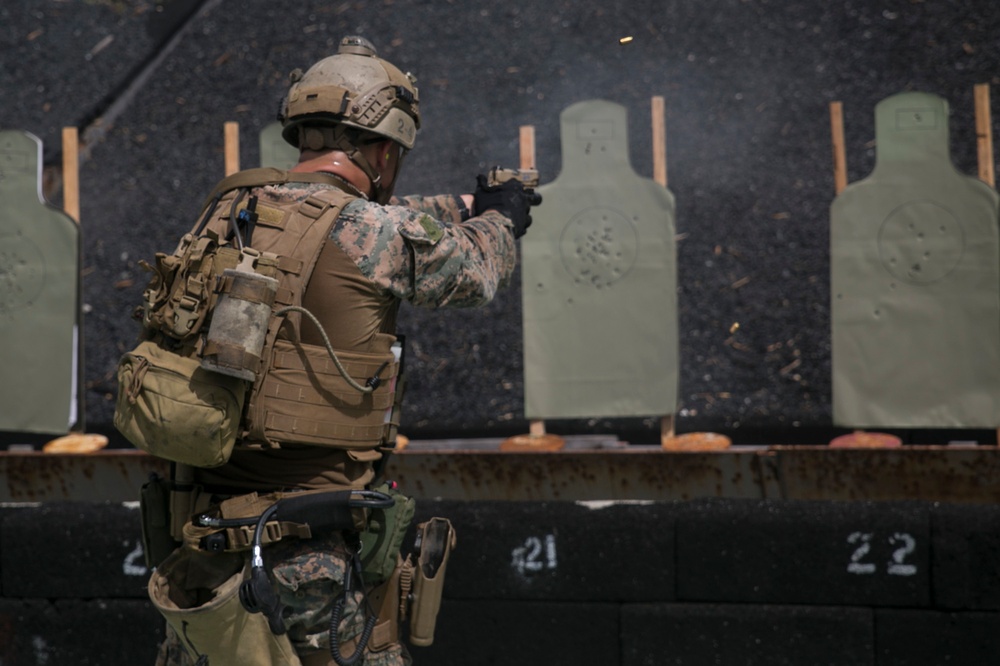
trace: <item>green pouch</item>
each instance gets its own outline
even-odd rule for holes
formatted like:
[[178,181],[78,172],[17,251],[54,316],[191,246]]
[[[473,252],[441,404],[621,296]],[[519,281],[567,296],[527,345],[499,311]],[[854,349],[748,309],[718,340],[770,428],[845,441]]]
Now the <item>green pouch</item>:
[[157,457],[197,467],[215,467],[227,462],[234,446],[239,429],[248,383],[242,379],[204,370],[198,359],[184,356],[163,348],[154,341],[143,341],[131,352],[124,354],[118,365],[119,388],[113,424],[133,445]]
[[394,497],[395,502],[391,508],[371,510],[367,529],[360,534],[362,546],[361,554],[362,572],[366,584],[376,584],[389,578],[397,564],[397,560],[406,532],[414,519],[416,501],[384,484],[374,489]]

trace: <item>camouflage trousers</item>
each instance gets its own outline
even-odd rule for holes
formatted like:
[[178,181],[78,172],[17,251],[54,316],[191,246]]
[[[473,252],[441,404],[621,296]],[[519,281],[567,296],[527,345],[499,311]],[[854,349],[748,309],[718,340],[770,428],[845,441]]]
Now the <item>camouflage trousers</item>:
[[[348,560],[347,551],[341,536],[333,536],[303,541],[292,539],[264,548],[265,566],[269,568],[271,582],[281,602],[285,607],[283,615],[289,638],[297,654],[301,656],[323,653],[329,658],[329,628],[334,601],[343,596],[343,582]],[[364,613],[358,612],[363,600],[361,592],[347,596],[338,630],[339,644],[350,643],[361,634],[364,623]],[[195,666],[196,660],[188,651],[175,631],[168,624],[166,638],[160,646],[155,666]],[[401,641],[384,646],[368,646],[363,661],[364,666],[408,666],[412,663],[407,649]],[[351,658],[351,648],[343,648],[344,658]]]

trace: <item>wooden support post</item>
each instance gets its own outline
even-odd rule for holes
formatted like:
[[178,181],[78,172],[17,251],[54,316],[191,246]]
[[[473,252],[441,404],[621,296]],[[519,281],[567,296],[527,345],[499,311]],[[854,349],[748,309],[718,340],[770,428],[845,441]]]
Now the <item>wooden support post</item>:
[[[665,99],[661,96],[654,96],[651,101],[652,137],[653,169],[653,180],[663,187],[667,187],[666,135],[665,124]],[[661,417],[661,444],[664,444],[675,436],[675,414],[668,414]]]
[[654,96],[651,103],[652,127],[653,171],[653,180],[665,188],[668,184],[667,175],[665,119],[665,102],[663,96]]
[[[534,126],[521,126],[519,134],[519,168],[524,169],[536,169],[536,153],[535,130]],[[529,424],[529,434],[533,437],[539,437],[546,434],[545,424],[543,420],[532,420]]]
[[64,127],[62,131],[62,146],[63,162],[62,169],[63,191],[63,210],[78,223],[80,222],[79,173],[79,152],[78,129],[74,127]]
[[520,169],[536,169],[535,141],[535,130],[533,126],[522,126],[519,133]]
[[978,155],[979,177],[991,187],[995,187],[995,167],[992,134],[989,84],[977,84],[974,89],[975,93],[975,112]]
[[843,122],[843,113],[842,102],[834,101],[829,104],[831,128],[834,171],[835,194],[839,195],[848,185]]
[[[995,187],[995,172],[994,153],[992,141],[992,128],[989,84],[976,84],[974,88],[975,120],[976,128],[979,178],[991,187]],[[996,432],[997,445],[1000,445],[1000,427]]]
[[[79,133],[76,126],[62,128],[62,173],[63,207],[64,212],[79,225],[81,217],[80,208],[79,164]],[[74,404],[75,418],[70,427],[70,433],[82,433],[85,426],[85,401],[82,380],[84,370],[82,322],[81,306],[83,297],[82,292],[82,280],[78,279],[77,286],[77,306],[75,343],[76,347],[75,366],[73,370],[73,380],[72,400]]]
[[240,170],[239,124],[231,121],[224,124],[224,167],[226,176],[232,175]]

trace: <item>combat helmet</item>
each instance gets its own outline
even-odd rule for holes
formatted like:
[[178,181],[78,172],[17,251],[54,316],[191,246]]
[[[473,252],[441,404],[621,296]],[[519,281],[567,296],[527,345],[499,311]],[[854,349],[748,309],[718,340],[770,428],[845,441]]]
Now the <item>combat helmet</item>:
[[280,107],[278,117],[283,126],[282,135],[285,141],[300,149],[320,150],[326,148],[342,150],[371,179],[375,200],[385,204],[391,195],[392,185],[383,188],[379,175],[358,149],[358,142],[372,138],[365,134],[392,140],[400,146],[400,157],[396,165],[397,174],[404,154],[413,147],[420,122],[418,93],[414,77],[379,57],[372,43],[361,36],[346,36],[341,41],[337,53],[314,64],[304,74],[299,70],[292,71],[290,88]]
[[297,148],[308,147],[315,149],[334,146],[321,145],[321,133],[302,132],[302,127],[345,126],[394,140],[407,150],[412,149],[420,122],[418,94],[414,78],[378,56],[371,42],[360,36],[348,36],[341,40],[337,53],[314,64],[303,74],[300,69],[291,72],[291,85],[279,111],[279,119],[283,125],[283,139]]

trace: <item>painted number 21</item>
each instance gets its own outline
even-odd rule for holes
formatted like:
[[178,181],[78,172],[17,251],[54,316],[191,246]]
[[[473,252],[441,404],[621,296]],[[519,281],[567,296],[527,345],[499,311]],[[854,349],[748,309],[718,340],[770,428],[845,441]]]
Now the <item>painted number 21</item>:
[[[895,532],[888,539],[889,546],[894,547],[891,560],[887,565],[886,571],[889,575],[910,576],[917,574],[917,567],[905,560],[912,554],[916,547],[916,540],[908,533]],[[854,547],[847,568],[848,573],[860,575],[866,575],[875,574],[877,569],[876,564],[866,560],[870,553],[872,540],[874,536],[872,533],[854,532],[847,539],[848,543]]]

